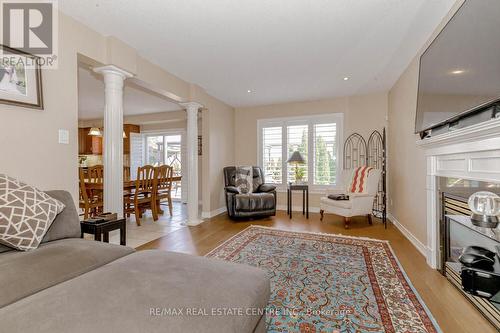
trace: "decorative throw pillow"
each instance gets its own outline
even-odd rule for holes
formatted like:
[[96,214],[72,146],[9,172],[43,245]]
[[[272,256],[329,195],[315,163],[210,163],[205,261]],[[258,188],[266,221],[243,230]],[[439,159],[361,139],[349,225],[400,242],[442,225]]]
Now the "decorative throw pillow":
[[0,173],[0,243],[14,248],[20,250],[25,251],[37,248],[57,215],[65,208],[64,204],[45,193],[31,186]]
[[252,166],[240,166],[236,168],[235,181],[235,185],[240,193],[245,194],[252,193],[253,187],[253,170]]
[[349,187],[349,192],[354,193],[365,193],[366,191],[366,185],[369,173],[374,168],[366,166],[361,166],[363,167],[358,167],[353,170],[351,180]]

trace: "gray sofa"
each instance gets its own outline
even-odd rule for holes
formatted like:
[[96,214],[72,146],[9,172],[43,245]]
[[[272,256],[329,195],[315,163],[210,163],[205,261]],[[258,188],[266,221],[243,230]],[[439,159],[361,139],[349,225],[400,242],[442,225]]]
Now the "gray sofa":
[[[265,271],[252,267],[178,253],[158,251],[138,251],[127,247],[80,239],[80,227],[77,212],[69,193],[62,191],[46,192],[65,203],[66,209],[55,220],[39,248],[28,252],[19,252],[0,245],[0,331],[5,332],[266,332],[265,317],[255,310],[266,308],[271,288]],[[229,307],[243,310],[232,311],[232,315],[222,315]]]

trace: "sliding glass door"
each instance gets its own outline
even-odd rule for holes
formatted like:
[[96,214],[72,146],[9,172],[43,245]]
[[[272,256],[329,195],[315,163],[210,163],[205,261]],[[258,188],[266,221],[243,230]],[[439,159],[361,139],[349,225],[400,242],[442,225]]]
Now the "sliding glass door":
[[[156,166],[165,165],[173,166],[174,176],[182,176],[182,135],[171,133],[168,134],[163,134],[145,135],[145,164]],[[180,182],[174,182],[172,190],[172,198],[181,199],[182,191]]]

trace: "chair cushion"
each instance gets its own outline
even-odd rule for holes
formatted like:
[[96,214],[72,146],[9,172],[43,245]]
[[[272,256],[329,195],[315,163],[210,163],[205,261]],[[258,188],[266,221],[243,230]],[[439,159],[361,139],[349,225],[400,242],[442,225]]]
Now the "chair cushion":
[[[259,323],[261,316],[251,312],[267,306],[270,292],[269,280],[265,271],[251,266],[231,263],[220,260],[162,251],[140,251],[122,258],[71,280],[48,289],[0,309],[0,321],[3,330],[7,332],[190,332],[220,333],[239,332],[252,332]],[[212,315],[212,311],[225,309],[241,308],[244,314],[222,315]],[[186,313],[188,308],[205,310],[208,315],[190,315]],[[184,309],[183,315],[168,314],[166,309]]]
[[62,212],[65,206],[62,202],[53,198],[47,194],[36,188],[6,175],[0,174],[0,243],[19,250],[25,251],[36,249],[42,240],[51,225],[58,214]]
[[342,208],[347,209],[353,208],[352,207],[352,200],[333,200],[326,197],[322,197],[321,199],[321,203],[329,206]]
[[29,252],[13,251],[0,254],[0,286],[0,308],[30,295],[78,276],[117,259],[134,252],[132,248],[87,240],[74,238],[54,241],[42,244],[39,248]]
[[275,196],[271,193],[253,193],[249,194],[235,194],[235,207],[236,211],[257,211],[270,210],[274,209],[275,205]]

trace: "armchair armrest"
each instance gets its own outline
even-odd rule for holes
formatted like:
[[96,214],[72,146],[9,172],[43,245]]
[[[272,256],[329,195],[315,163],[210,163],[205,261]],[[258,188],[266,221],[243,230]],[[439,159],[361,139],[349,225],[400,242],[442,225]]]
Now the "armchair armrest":
[[238,189],[234,186],[228,186],[224,188],[227,193],[231,193],[238,194],[240,193]]
[[257,192],[271,192],[275,190],[276,188],[276,186],[269,184],[262,184],[258,187]]

